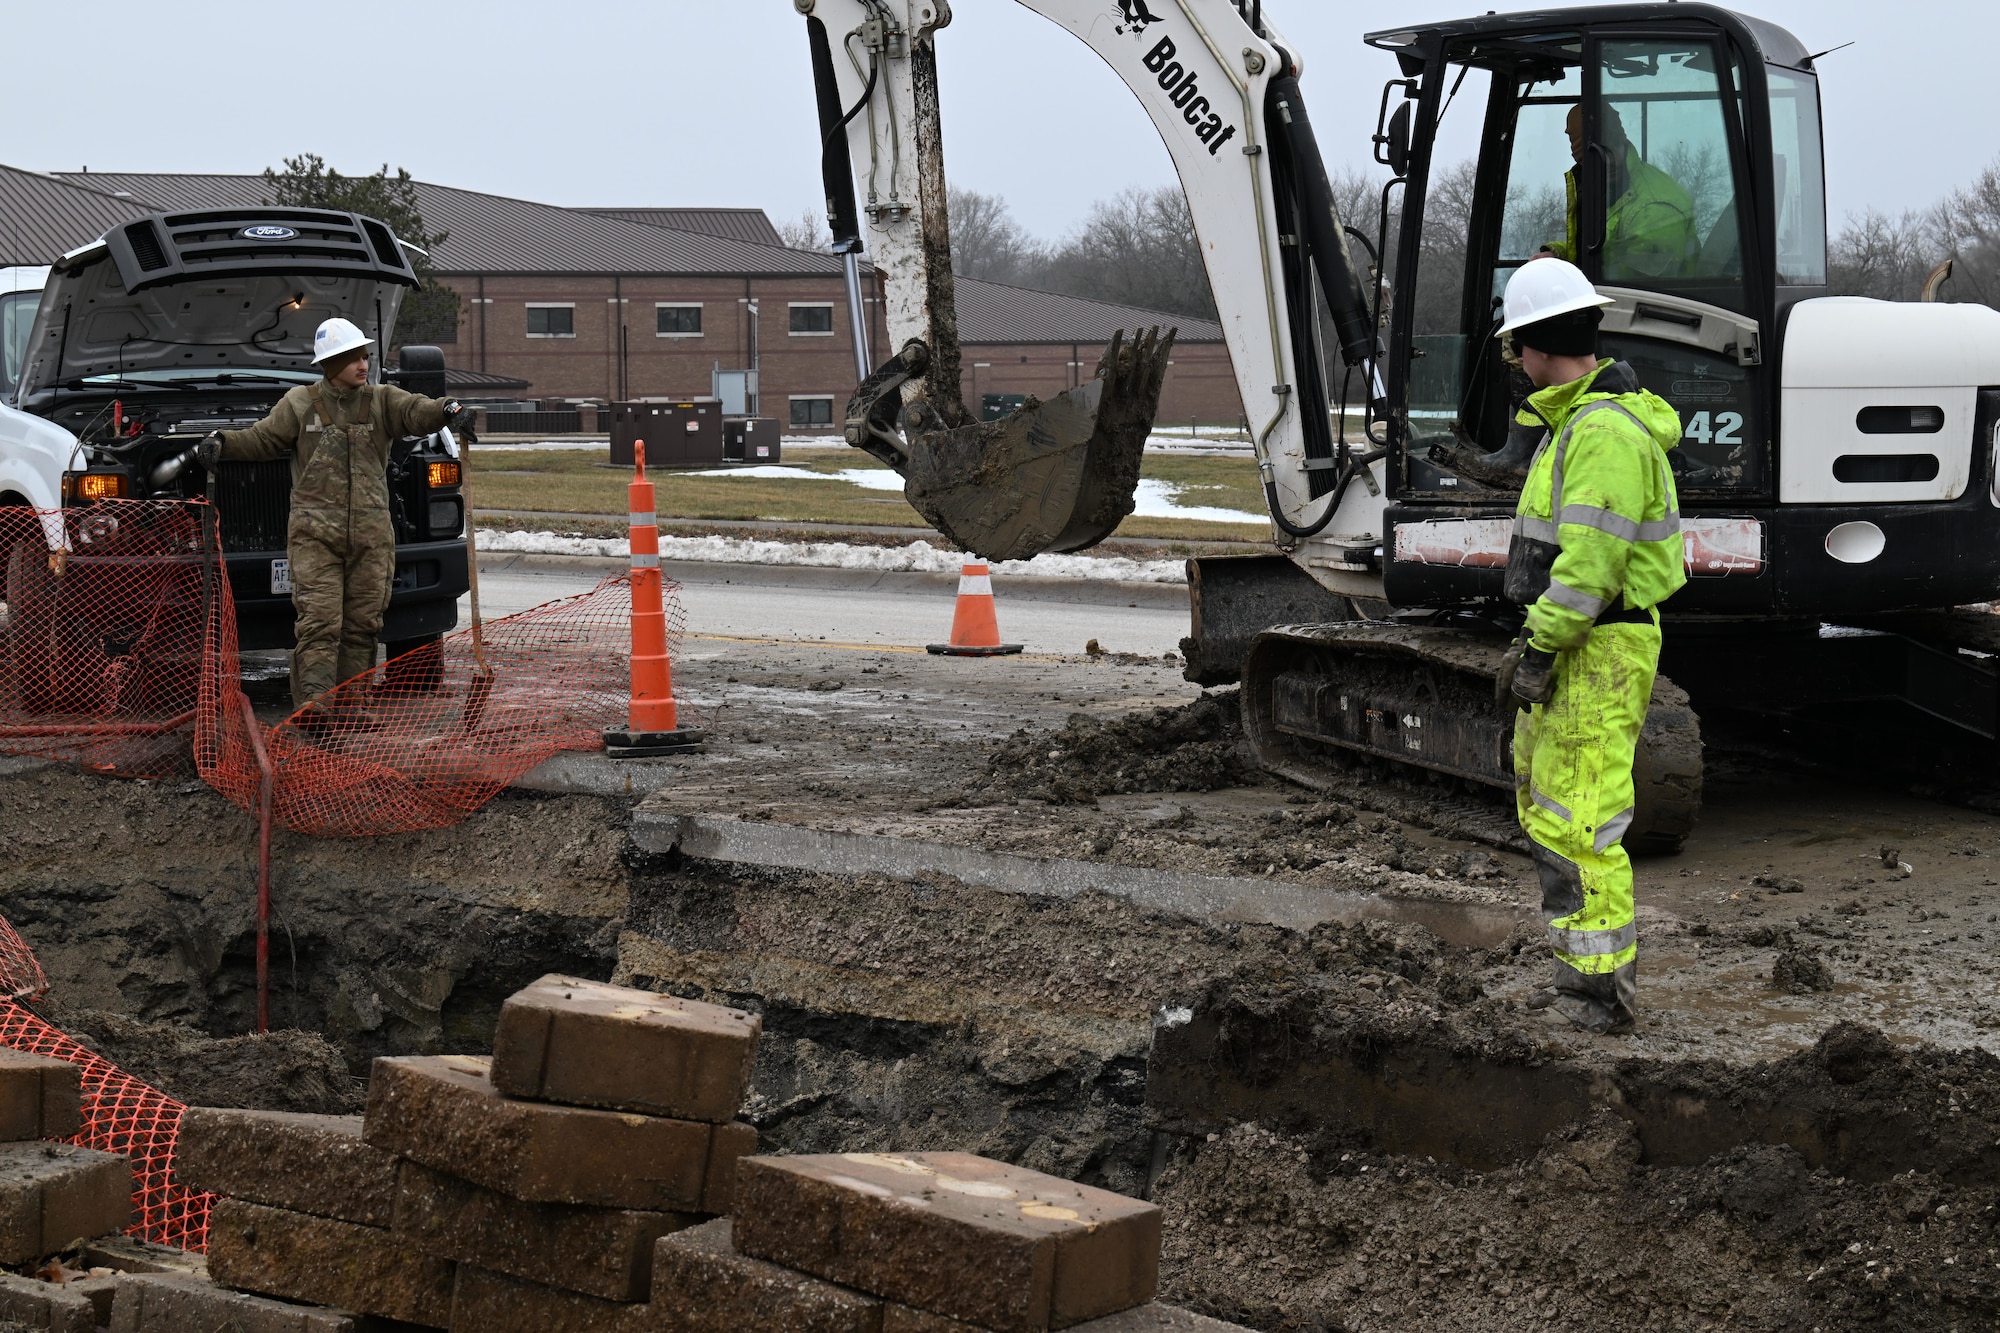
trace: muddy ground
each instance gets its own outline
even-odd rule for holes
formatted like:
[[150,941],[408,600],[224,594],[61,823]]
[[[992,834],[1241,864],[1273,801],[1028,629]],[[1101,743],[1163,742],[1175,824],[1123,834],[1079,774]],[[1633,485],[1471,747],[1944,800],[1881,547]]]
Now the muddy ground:
[[[1582,1329],[1609,1318],[1670,1329],[1976,1328],[2000,1318],[2000,1066],[1979,1048],[2000,1017],[1986,941],[2000,926],[2000,822],[1957,807],[1864,788],[1758,744],[1715,749],[1705,819],[1683,856],[1640,864],[1643,1026],[1629,1039],[1583,1038],[1521,1008],[1547,962],[1530,924],[1493,949],[1458,950],[1407,924],[1325,925],[1306,932],[1149,912],[1096,892],[1063,899],[917,880],[781,871],[636,853],[627,836],[637,798],[512,792],[457,829],[353,843],[279,839],[273,1012],[297,1033],[245,1040],[251,1012],[251,821],[193,782],[116,783],[52,767],[0,775],[13,853],[0,868],[0,905],[50,973],[52,1017],[185,1099],[348,1110],[371,1055],[485,1048],[501,997],[543,971],[604,976],[756,1008],[767,1026],[750,1112],[772,1150],[967,1148],[1158,1199],[1167,1210],[1166,1296],[1270,1330]],[[1265,784],[1243,761],[1226,693],[1204,697],[1167,661],[1090,657],[964,662],[871,649],[694,640],[679,672],[717,738],[705,756],[656,762],[672,775],[648,807],[739,817],[1511,909],[1533,918],[1534,880],[1499,811],[1446,788],[1367,784],[1329,795]]]

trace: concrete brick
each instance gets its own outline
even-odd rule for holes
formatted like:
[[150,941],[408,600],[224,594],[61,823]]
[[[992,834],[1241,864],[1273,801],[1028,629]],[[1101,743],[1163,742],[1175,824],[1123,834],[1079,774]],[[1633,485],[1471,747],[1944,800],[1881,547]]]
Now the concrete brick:
[[409,1161],[402,1164],[393,1226],[397,1238],[437,1256],[470,1263],[508,1275],[613,1301],[645,1301],[651,1288],[654,1244],[660,1237],[703,1221],[699,1214],[597,1208],[524,1202]]
[[650,1305],[617,1303],[538,1285],[468,1265],[459,1267],[451,1314],[450,1329],[494,1333],[659,1333],[678,1329],[662,1321]]
[[701,1211],[713,1129],[710,1124],[504,1098],[492,1087],[485,1059],[462,1056],[377,1058],[373,1067],[365,1128],[369,1144],[524,1201],[660,1211]]
[[80,1103],[80,1067],[67,1061],[0,1048],[0,1141],[10,1142],[49,1138],[64,1138],[76,1133],[81,1126]]
[[219,1200],[210,1218],[208,1258],[211,1277],[220,1285],[440,1328],[448,1322],[454,1264],[413,1249],[389,1231],[236,1200]]
[[706,1213],[724,1215],[732,1212],[737,1163],[742,1158],[755,1154],[758,1147],[758,1130],[745,1122],[737,1121],[715,1126],[712,1133],[701,1210]]
[[[0,1273],[0,1321],[11,1320],[37,1330],[47,1330],[51,1333],[96,1333],[100,1323],[98,1306],[83,1282],[58,1285],[9,1273]],[[100,1279],[94,1286],[101,1290],[105,1285]]]
[[124,1157],[47,1141],[0,1144],[0,1263],[15,1264],[57,1252],[77,1241],[121,1230],[128,1224],[133,1183],[130,1165]]
[[396,1158],[364,1142],[362,1118],[198,1107],[190,1107],[182,1120],[174,1169],[175,1179],[188,1188],[373,1227],[390,1226],[396,1193]]
[[732,1333],[753,1328],[761,1333],[881,1333],[883,1304],[867,1295],[779,1265],[739,1254],[732,1244],[730,1220],[720,1219],[661,1239],[655,1248],[652,1304],[664,1326],[680,1333]]
[[341,1310],[307,1308],[225,1289],[196,1276],[171,1274],[121,1275],[109,1327],[111,1333],[358,1333],[355,1318]]
[[509,1096],[631,1111],[664,1117],[724,1123],[734,1119],[750,1084],[762,1020],[742,1011],[645,991],[549,974],[504,1002],[495,1039],[492,1073],[494,1086]]
[[[1150,1304],[1073,1326],[1067,1333],[1251,1333],[1242,1326],[1225,1322],[1166,1305]],[[978,1326],[893,1303],[884,1305],[881,1333],[988,1333]]]
[[1161,1214],[1155,1205],[968,1154],[948,1153],[890,1154],[852,1153],[835,1156],[753,1157],[740,1161],[735,1196],[735,1242],[741,1251],[920,1309],[1005,1333],[1031,1333],[1063,1328],[1147,1303],[1156,1293]]

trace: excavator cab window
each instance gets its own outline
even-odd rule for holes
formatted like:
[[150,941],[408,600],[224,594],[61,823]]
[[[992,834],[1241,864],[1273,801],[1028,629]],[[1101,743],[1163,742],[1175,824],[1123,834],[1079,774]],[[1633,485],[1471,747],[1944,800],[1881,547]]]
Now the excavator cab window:
[[[1412,492],[1470,493],[1450,472],[1425,457],[1439,430],[1426,415],[1446,415],[1455,441],[1486,453],[1501,448],[1531,386],[1495,337],[1500,295],[1516,269],[1546,252],[1570,259],[1622,303],[1607,315],[1601,353],[1631,362],[1642,384],[1673,403],[1683,420],[1683,440],[1672,456],[1685,489],[1740,493],[1768,488],[1768,413],[1753,371],[1736,352],[1759,336],[1757,282],[1738,201],[1747,196],[1740,64],[1720,32],[1597,31],[1461,39],[1446,50],[1446,63],[1486,71],[1491,83],[1476,179],[1461,182],[1446,158],[1433,160],[1414,285],[1420,298],[1443,280],[1433,269],[1456,259],[1461,302],[1453,325],[1456,364],[1442,364],[1425,344],[1443,337],[1416,311],[1407,384],[1411,443],[1406,483]],[[1800,125],[1798,157],[1817,162],[1816,120],[1795,116]],[[1464,238],[1453,256],[1429,242],[1436,222]],[[1453,206],[1452,190],[1470,184],[1469,197]]]

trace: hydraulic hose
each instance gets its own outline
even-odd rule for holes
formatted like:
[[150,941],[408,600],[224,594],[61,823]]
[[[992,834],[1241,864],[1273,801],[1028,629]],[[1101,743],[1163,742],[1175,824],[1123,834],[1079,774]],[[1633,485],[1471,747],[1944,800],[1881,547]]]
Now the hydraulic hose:
[[1378,417],[1387,413],[1386,390],[1379,371],[1380,346],[1359,275],[1347,243],[1346,227],[1339,215],[1332,188],[1297,79],[1287,72],[1272,80],[1270,96],[1277,113],[1272,119],[1277,132],[1285,137],[1299,196],[1299,217],[1332,318],[1343,359],[1350,365],[1368,366],[1371,402]]

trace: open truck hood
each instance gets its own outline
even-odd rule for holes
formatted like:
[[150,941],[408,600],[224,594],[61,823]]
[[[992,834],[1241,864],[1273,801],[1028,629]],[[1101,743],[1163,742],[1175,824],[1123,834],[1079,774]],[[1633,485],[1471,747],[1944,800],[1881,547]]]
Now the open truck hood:
[[65,389],[93,391],[88,379],[197,371],[312,371],[313,332],[324,319],[343,315],[386,346],[403,293],[419,282],[402,247],[386,225],[369,217],[326,210],[268,207],[154,214],[122,225],[99,240],[67,254],[53,266],[31,332],[16,402],[30,410],[49,407]]

